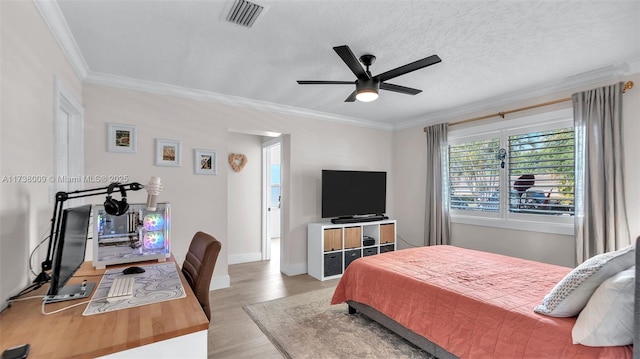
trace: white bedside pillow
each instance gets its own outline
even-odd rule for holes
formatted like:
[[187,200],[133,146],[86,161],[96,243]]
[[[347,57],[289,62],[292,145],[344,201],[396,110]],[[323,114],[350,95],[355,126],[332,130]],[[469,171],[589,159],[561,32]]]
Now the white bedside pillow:
[[591,296],[598,286],[608,278],[621,271],[626,269],[635,264],[635,244],[622,249],[597,255],[587,260],[575,268],[560,281],[544,298],[542,304],[535,307],[534,311],[538,313],[556,317],[570,317],[578,315],[585,306]]
[[572,330],[573,343],[589,346],[616,346],[632,344],[634,333],[634,302],[635,280],[635,266],[606,279],[596,290],[579,316]]

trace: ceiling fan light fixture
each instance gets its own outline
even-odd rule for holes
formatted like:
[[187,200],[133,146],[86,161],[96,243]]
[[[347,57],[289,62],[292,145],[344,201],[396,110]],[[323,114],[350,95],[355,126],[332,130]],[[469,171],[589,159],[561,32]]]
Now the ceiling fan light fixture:
[[371,102],[375,100],[379,97],[378,91],[374,88],[365,88],[360,90],[359,90],[356,95],[356,99],[359,101],[364,102]]
[[356,100],[363,102],[370,102],[376,100],[379,96],[378,91],[379,93],[379,82],[373,79],[369,79],[365,80],[358,80],[356,83]]
[[[415,95],[423,91],[417,89],[388,83],[386,81],[397,77],[441,62],[441,60],[437,55],[433,55],[396,68],[377,75],[373,77],[369,69],[376,59],[374,55],[367,54],[363,55],[358,60],[347,45],[333,47],[333,49],[353,73],[356,77],[355,83],[356,87],[343,102],[353,103],[357,100],[363,102],[371,102],[378,98],[380,89],[386,90],[408,95]],[[297,83],[303,85],[329,85],[350,85],[354,83],[350,81],[302,80],[298,80]]]

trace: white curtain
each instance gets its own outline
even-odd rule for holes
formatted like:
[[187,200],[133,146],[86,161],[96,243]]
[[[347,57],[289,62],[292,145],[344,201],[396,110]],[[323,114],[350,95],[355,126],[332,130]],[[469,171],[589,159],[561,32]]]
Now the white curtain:
[[429,126],[425,128],[427,143],[427,161],[425,224],[425,234],[424,245],[433,245],[448,244],[450,235],[450,221],[448,199],[448,148],[447,137],[448,123]]
[[573,94],[572,98],[573,102],[575,133],[575,156],[576,169],[575,192],[575,223],[576,257],[577,264],[597,254],[619,249],[631,244],[625,207],[623,142],[622,123],[622,96],[623,82],[613,85]]

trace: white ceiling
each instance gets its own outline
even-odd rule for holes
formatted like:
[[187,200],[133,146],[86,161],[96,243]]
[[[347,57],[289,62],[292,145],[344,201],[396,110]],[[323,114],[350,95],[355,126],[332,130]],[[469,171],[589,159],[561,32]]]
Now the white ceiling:
[[[640,1],[312,1],[308,0],[254,1],[266,8],[251,29],[224,21],[234,0],[199,1],[57,0],[58,5],[69,29],[88,81],[191,91],[205,97],[281,111],[298,112],[328,118],[396,128],[425,123],[447,112],[480,109],[485,105],[532,94],[543,88],[569,86],[586,79],[623,74],[636,71],[640,60]],[[340,45],[348,45],[357,57],[368,52],[378,57],[370,71],[374,75],[434,54],[442,59],[441,63],[395,78],[390,83],[424,90],[415,97],[382,90],[378,101],[370,103],[345,103],[344,99],[355,89],[350,85],[298,85],[295,80],[355,80],[355,76],[331,48]]]

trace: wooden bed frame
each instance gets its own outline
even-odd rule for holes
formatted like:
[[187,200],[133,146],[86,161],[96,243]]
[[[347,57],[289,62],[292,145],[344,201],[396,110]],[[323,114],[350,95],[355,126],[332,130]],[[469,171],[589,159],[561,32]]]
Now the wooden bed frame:
[[[349,314],[354,314],[358,311],[392,331],[416,346],[440,359],[459,359],[456,355],[452,354],[435,343],[416,333],[407,328],[375,309],[365,304],[350,300],[347,301]],[[640,277],[638,274],[640,266],[640,252],[636,250],[636,256],[635,260],[636,264],[634,315],[634,335],[633,358],[640,359],[640,345],[635,345],[640,343]],[[640,240],[639,236],[636,240],[636,247]]]

